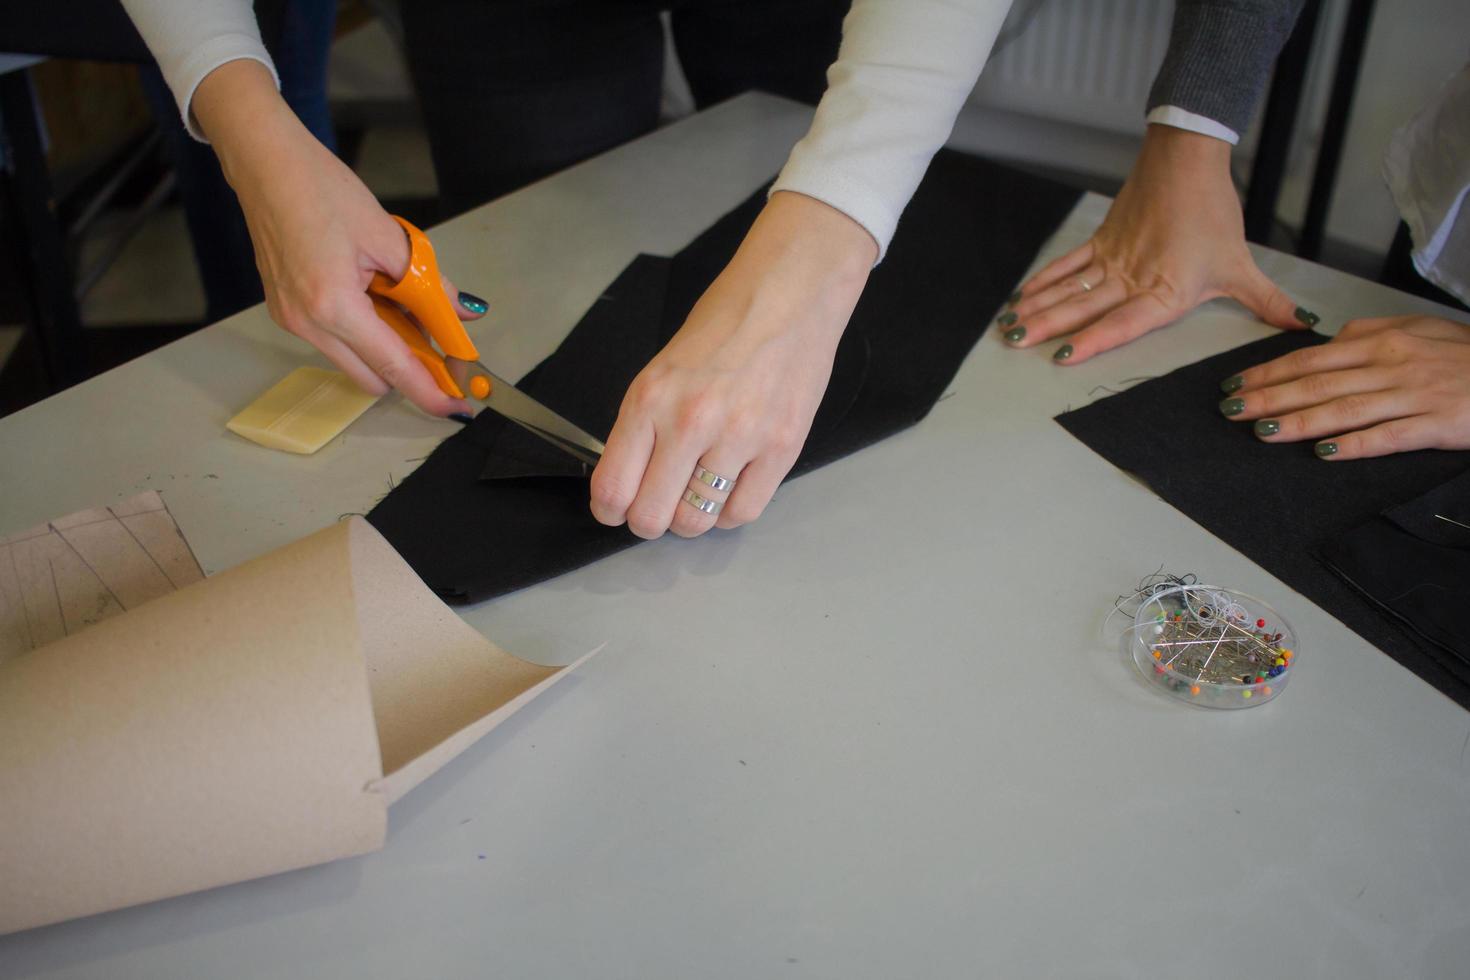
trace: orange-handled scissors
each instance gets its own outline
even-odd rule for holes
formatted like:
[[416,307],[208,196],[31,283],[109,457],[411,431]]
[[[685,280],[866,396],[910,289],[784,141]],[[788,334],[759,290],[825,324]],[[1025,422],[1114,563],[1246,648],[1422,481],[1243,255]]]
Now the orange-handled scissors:
[[[410,265],[397,283],[377,272],[368,289],[377,313],[398,335],[429,372],[442,392],[459,399],[468,395],[587,464],[595,466],[606,448],[602,442],[492,373],[479,360],[479,353],[443,288],[433,247],[422,231],[396,214],[394,218],[406,232],[410,243]],[[439,345],[442,354],[431,345],[430,338]]]

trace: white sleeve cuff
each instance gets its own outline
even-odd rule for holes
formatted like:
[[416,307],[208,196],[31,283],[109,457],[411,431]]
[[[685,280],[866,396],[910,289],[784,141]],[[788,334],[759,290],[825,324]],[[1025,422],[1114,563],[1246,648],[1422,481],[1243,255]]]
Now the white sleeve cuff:
[[272,60],[258,37],[238,34],[227,34],[211,38],[196,48],[178,66],[172,66],[167,80],[176,97],[184,126],[191,136],[202,142],[208,142],[191,110],[192,99],[197,88],[206,76],[224,64],[236,60],[254,60],[264,65],[271,74],[277,88],[280,89],[280,79]]
[[838,210],[864,228],[874,239],[878,246],[875,265],[880,262],[896,230],[902,207],[895,208],[891,195],[881,193],[849,175],[835,171],[825,163],[807,158],[793,157],[783,169],[769,192],[786,191],[801,193]]
[[1239,144],[1240,136],[1236,131],[1212,119],[1172,105],[1160,105],[1147,113],[1146,123],[1165,125],[1220,139],[1234,145]]

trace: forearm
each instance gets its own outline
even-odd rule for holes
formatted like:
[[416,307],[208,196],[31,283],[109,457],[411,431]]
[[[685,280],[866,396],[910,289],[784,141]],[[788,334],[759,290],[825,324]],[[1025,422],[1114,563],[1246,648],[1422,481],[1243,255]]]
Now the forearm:
[[845,22],[840,55],[828,73],[829,86],[820,103],[811,129],[793,150],[773,189],[800,192],[839,210],[867,230],[877,244],[879,259],[890,241],[902,212],[933,156],[949,137],[956,117],[977,80],[1010,5],[1009,0],[855,0]]
[[185,125],[196,138],[203,138],[191,105],[204,79],[225,64],[242,59],[259,63],[269,75],[273,87],[279,87],[274,66],[261,40],[250,0],[122,0],[122,4],[157,61],[178,104]]

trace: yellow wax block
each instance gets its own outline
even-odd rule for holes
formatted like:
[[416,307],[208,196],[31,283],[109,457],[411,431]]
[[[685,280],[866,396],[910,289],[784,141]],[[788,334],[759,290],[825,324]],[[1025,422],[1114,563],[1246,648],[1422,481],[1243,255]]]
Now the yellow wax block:
[[227,422],[227,429],[265,447],[301,454],[313,454],[343,431],[377,400],[377,396],[365,393],[343,374],[315,367],[299,367]]

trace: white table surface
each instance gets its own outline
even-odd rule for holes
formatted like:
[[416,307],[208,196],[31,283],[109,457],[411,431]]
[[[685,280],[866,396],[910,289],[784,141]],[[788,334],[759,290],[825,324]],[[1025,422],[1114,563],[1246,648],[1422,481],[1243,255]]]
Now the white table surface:
[[[1470,973],[1470,715],[1086,448],[1051,420],[1101,385],[1165,371],[1272,332],[1231,303],[1212,302],[1175,327],[1081,366],[1057,368],[1044,350],[1009,352],[991,329],[962,367],[948,397],[917,427],[784,487],[761,521],[738,532],[646,544],[534,588],[462,611],[468,621],[508,649],[541,662],[564,662],[606,640],[608,650],[392,808],[387,848],[377,854],[0,938],[0,975],[8,977],[918,977],[922,976],[1447,977]],[[294,366],[316,358],[255,308],[0,422],[0,533],[156,487],[210,573],[266,552],[371,504],[453,429],[385,399],[314,458],[266,451],[227,434],[223,421]],[[487,361],[515,377],[548,353],[636,252],[672,253],[777,170],[810,111],[771,97],[745,96],[447,223],[433,234],[447,272],[493,304],[478,337]],[[1238,713],[1191,709],[1149,691],[1099,630],[1113,597],[1161,564],[1273,599],[1303,636],[1295,681],[1275,703]],[[1433,306],[1291,257],[1260,251],[1265,271],[1329,323]],[[1105,212],[1106,198],[1085,197],[1037,262],[1083,241]]]

